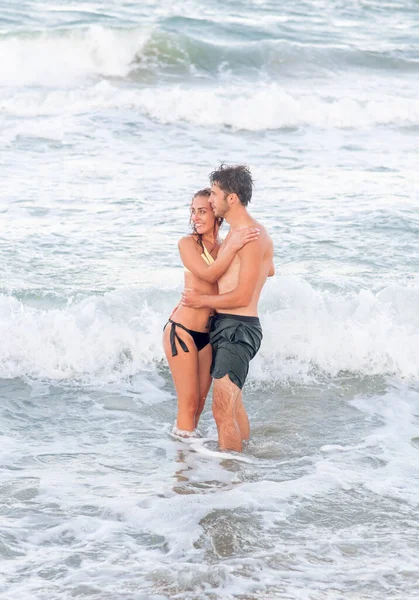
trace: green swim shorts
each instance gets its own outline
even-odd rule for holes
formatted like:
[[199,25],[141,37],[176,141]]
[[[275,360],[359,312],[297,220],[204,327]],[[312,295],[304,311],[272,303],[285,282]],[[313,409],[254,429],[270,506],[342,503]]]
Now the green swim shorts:
[[228,374],[231,381],[242,390],[249,370],[249,363],[259,350],[263,335],[259,318],[250,316],[234,315],[223,313],[217,313],[212,319],[210,331],[210,340],[213,350],[213,356],[211,368],[211,376],[216,379],[220,379]]

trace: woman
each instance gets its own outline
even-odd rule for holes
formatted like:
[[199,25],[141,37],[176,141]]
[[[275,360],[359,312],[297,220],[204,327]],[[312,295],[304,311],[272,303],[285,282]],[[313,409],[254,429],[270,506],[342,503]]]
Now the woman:
[[[177,394],[178,404],[177,420],[172,431],[174,435],[186,438],[200,436],[196,429],[211,383],[210,369],[212,358],[212,351],[209,341],[209,319],[214,310],[207,308],[193,309],[179,304],[172,313],[164,329],[163,340],[164,349],[169,365]],[[218,292],[217,281],[230,265],[236,253],[244,244],[257,238],[259,231],[253,228],[240,229],[230,234],[224,243],[222,255],[217,258],[221,242],[217,236],[222,222],[222,218],[216,218],[209,203],[210,189],[204,189],[197,192],[192,199],[190,223],[194,232],[182,238],[178,245],[181,258],[184,265],[184,287],[193,288],[205,294],[213,294]]]

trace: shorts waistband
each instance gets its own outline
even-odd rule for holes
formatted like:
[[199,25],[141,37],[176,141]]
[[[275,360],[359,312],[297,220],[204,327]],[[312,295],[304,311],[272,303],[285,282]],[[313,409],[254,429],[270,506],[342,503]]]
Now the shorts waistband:
[[236,314],[220,313],[216,313],[213,318],[213,319],[217,321],[223,319],[230,319],[251,324],[260,326],[260,321],[258,317],[254,316],[240,315]]

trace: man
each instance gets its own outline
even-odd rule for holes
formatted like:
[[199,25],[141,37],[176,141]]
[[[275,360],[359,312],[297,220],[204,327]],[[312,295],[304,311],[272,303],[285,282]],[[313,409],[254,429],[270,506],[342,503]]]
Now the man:
[[[249,169],[245,165],[229,166],[224,164],[210,175],[211,187],[210,203],[216,216],[224,218],[231,226],[227,239],[233,230],[248,227],[257,228],[261,231],[258,239],[250,244],[246,244],[237,254],[230,266],[218,282],[219,295],[205,295],[188,288],[182,295],[182,304],[193,308],[208,307],[216,309],[217,313],[211,323],[210,342],[213,347],[213,359],[210,373],[214,379],[213,398],[213,412],[217,425],[220,449],[242,451],[242,443],[249,438],[250,431],[248,418],[242,402],[242,390],[248,371],[250,361],[259,349],[262,338],[262,332],[258,316],[258,303],[261,291],[267,277],[274,274],[273,255],[273,243],[265,229],[247,212],[247,206],[251,199],[253,182]],[[220,247],[219,256],[223,251],[223,246]]]

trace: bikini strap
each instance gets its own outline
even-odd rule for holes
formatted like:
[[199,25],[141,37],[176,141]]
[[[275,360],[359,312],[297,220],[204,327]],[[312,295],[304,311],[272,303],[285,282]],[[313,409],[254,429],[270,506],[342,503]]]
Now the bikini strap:
[[183,329],[188,332],[186,328],[179,323],[173,322],[170,318],[169,321],[171,324],[170,337],[170,341],[172,353],[172,358],[178,355],[176,344],[176,340],[178,341],[181,347],[184,352],[190,352],[185,342],[180,338],[176,332],[176,327]]
[[214,262],[214,260],[212,256],[206,247],[204,243],[202,244],[204,251],[203,253],[207,262],[207,264],[210,264]]

